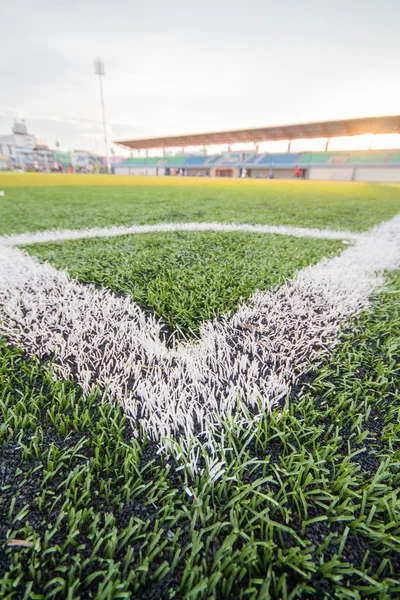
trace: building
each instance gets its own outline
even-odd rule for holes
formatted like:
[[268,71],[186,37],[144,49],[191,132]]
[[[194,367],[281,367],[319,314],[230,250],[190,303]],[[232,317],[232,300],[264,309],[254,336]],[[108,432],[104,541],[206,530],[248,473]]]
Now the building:
[[[332,138],[370,134],[400,133],[400,116],[390,116],[267,127],[263,128],[166,137],[115,142],[132,150],[147,151],[156,148],[161,148],[164,156],[157,158],[131,158],[117,166],[115,174],[146,175],[189,175],[223,177],[279,178],[283,179],[292,178],[296,167],[300,167],[302,177],[309,179],[324,180],[343,180],[400,182],[400,150],[374,150],[345,152],[329,151],[329,144]],[[164,154],[167,148],[183,148],[190,146],[200,146],[245,143],[254,142],[255,152],[226,152],[217,156],[207,156],[201,155],[168,157]],[[326,140],[324,152],[290,152],[293,140],[322,138]],[[260,142],[286,140],[288,144],[288,153],[258,153]]]
[[11,165],[9,157],[5,155],[0,154],[0,171],[7,171],[11,169]]
[[26,124],[24,120],[13,123],[12,134],[0,135],[0,153],[8,158],[11,168],[29,169],[33,169],[35,160],[34,153],[37,144],[35,136],[28,133]]
[[90,153],[84,150],[74,150],[70,153],[71,157],[71,164],[75,172],[79,173],[80,172],[84,173],[88,172],[91,161],[91,157]]
[[[22,120],[14,123],[11,134],[0,135],[0,170],[10,170],[21,169],[25,171],[41,171],[47,172],[61,169],[66,171],[72,166],[75,172],[97,172],[105,170],[106,158],[101,156],[95,156],[85,150],[74,150],[70,152],[65,152],[49,149],[47,145],[38,141],[36,137],[28,132],[26,121]],[[119,157],[113,156],[112,159],[114,165],[123,160]]]
[[34,135],[29,133],[25,121],[21,120],[14,123],[11,134],[0,135],[0,155],[4,157],[2,162],[7,162],[7,169],[10,170],[16,169],[46,171],[50,171],[54,168],[55,154],[47,145],[38,141]]
[[69,152],[65,152],[57,150],[56,150],[54,154],[55,161],[59,166],[60,164],[63,171],[68,171],[68,170],[71,166],[71,153]]
[[54,170],[55,156],[55,152],[51,150],[44,144],[37,144],[34,149],[34,166],[35,170],[44,171],[49,171]]

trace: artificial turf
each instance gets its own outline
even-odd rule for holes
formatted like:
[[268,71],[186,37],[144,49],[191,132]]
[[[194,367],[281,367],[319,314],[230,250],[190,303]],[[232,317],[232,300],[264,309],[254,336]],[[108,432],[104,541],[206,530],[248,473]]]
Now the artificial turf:
[[[157,445],[132,437],[130,425],[122,409],[93,392],[88,399],[74,383],[55,381],[49,367],[0,341],[0,597],[7,599],[112,599],[116,598],[205,600],[218,599],[388,599],[400,597],[400,509],[398,493],[400,482],[400,401],[398,388],[400,350],[399,273],[390,276],[390,288],[373,299],[372,311],[352,320],[333,356],[302,381],[279,409],[263,416],[254,430],[234,432],[224,442],[225,472],[211,480],[207,471],[195,478],[178,462],[157,453]],[[180,221],[218,221],[282,224],[363,231],[399,212],[400,186],[354,183],[240,181],[15,174],[0,175],[1,210],[0,234],[57,228],[75,228]],[[240,234],[232,243],[225,234],[182,234],[126,236],[109,240],[87,240],[34,247],[28,250],[69,270],[73,276],[130,295],[183,331],[196,333],[200,321],[234,308],[255,289],[277,285],[299,268],[339,248],[340,243]],[[184,286],[177,292],[177,278],[182,278]]]
[[200,179],[192,178],[97,176],[91,175],[33,174],[0,174],[0,189],[5,191],[5,196],[0,198],[1,208],[0,235],[12,233],[58,228],[108,227],[114,225],[129,225],[141,223],[203,221],[225,221],[239,223],[289,224],[297,226],[357,230],[365,230],[380,222],[393,217],[400,209],[400,189],[398,185],[351,182],[327,182],[305,181]]
[[155,312],[178,337],[189,337],[198,335],[201,323],[214,317],[234,311],[257,290],[263,290],[282,284],[298,270],[318,261],[323,257],[337,252],[344,247],[342,242],[285,236],[243,233],[189,232],[171,232],[124,236],[108,239],[88,239],[30,246],[25,248],[28,252],[48,261],[85,283],[92,283],[115,292],[127,294],[144,308]]
[[[153,444],[130,437],[130,426],[121,409],[95,396],[86,399],[72,383],[55,381],[46,366],[25,357],[21,351],[0,345],[0,454],[1,460],[0,533],[4,548],[0,558],[0,596],[5,599],[147,598],[217,599],[351,599],[368,598],[386,600],[400,596],[400,510],[398,492],[400,481],[400,400],[398,388],[400,348],[400,272],[390,276],[390,286],[373,300],[372,311],[354,319],[330,360],[317,368],[287,400],[284,408],[263,416],[255,429],[238,435],[233,432],[225,444],[226,470],[217,481],[210,482],[207,472],[194,478],[184,469],[177,472],[175,461],[158,455]],[[30,547],[9,544],[17,538]]]

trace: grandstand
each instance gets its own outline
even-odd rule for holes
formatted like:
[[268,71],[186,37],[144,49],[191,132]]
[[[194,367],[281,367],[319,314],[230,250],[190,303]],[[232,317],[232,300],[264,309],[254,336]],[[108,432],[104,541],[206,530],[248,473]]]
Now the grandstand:
[[[158,158],[131,158],[119,164],[115,169],[115,174],[146,175],[179,175],[221,177],[239,177],[244,175],[254,178],[264,178],[271,177],[283,179],[291,178],[297,165],[301,168],[303,177],[308,179],[325,180],[344,180],[400,182],[400,150],[333,151],[329,151],[329,143],[332,138],[368,134],[379,134],[400,133],[400,116],[387,116],[292,125],[276,126],[263,128],[187,135],[115,142],[132,150],[138,150],[161,149],[163,156]],[[288,140],[288,153],[233,152],[229,151],[216,156],[198,155],[179,155],[171,157],[165,156],[165,148],[184,148],[190,146],[207,146],[213,144],[232,144],[253,142],[257,151],[260,142]],[[324,138],[326,143],[324,152],[291,152],[291,144],[294,140]]]
[[352,152],[314,152],[271,154],[243,153],[226,153],[216,156],[180,156],[161,158],[131,158],[119,164],[115,169],[116,175],[178,175],[218,177],[219,176],[238,177],[245,172],[247,177],[256,178],[267,178],[271,176],[278,179],[285,179],[293,177],[295,166],[301,166],[303,178],[321,180],[400,181],[400,151],[393,150],[389,151],[371,150]]

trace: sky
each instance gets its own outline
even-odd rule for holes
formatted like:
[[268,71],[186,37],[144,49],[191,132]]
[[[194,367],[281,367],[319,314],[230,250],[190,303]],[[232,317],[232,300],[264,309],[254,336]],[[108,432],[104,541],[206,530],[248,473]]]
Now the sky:
[[21,0],[2,4],[0,29],[0,133],[9,133],[15,118],[25,118],[30,132],[53,148],[57,139],[62,149],[85,149],[104,154],[104,142],[98,79],[94,73],[94,61],[97,56],[104,58],[106,74],[103,79],[108,138],[113,140],[273,125],[322,120],[396,114],[400,112],[400,93],[398,25],[400,21],[400,2],[393,0],[307,0],[301,3],[297,0],[202,0],[198,2],[179,0],[145,2],[136,0],[91,1]]

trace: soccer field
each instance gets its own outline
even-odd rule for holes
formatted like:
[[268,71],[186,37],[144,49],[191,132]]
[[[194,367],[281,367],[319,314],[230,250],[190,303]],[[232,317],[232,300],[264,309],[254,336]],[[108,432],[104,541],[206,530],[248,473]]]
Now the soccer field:
[[0,595],[4,599],[251,599],[389,599],[400,596],[400,402],[398,382],[400,373],[400,185],[295,181],[242,181],[70,175],[0,174],[2,219],[0,225]]
[[240,180],[175,177],[138,177],[16,173],[0,173],[0,190],[5,190],[5,197],[0,197],[1,207],[0,235],[4,234],[56,228],[77,228],[168,222],[183,222],[226,221],[236,223],[265,223],[274,225],[283,224],[305,227],[358,230],[364,230],[395,215],[399,209],[400,185],[359,183],[263,180]]

